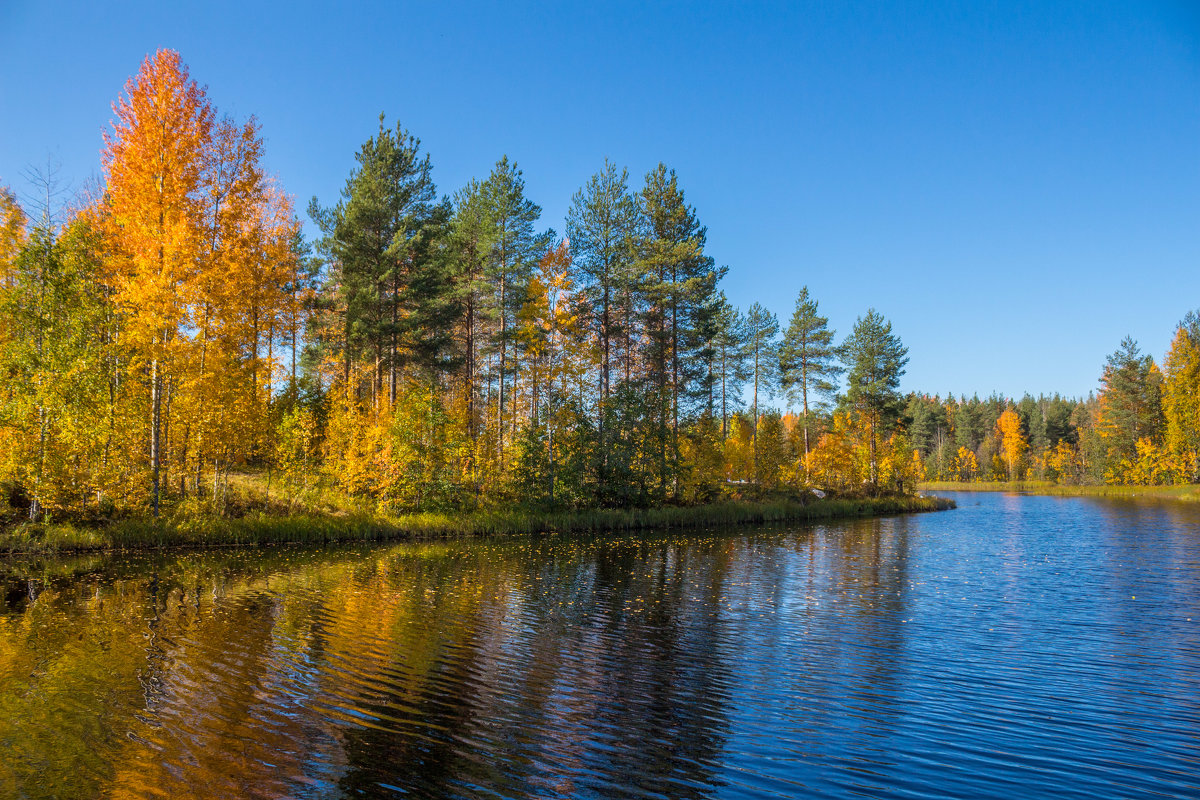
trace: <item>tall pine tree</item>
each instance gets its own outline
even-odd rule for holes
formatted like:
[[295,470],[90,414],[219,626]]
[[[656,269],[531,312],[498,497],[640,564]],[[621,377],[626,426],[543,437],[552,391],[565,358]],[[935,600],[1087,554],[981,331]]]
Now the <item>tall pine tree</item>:
[[799,404],[801,408],[805,465],[804,469],[807,475],[807,457],[810,451],[810,398],[827,398],[837,390],[834,381],[842,371],[836,360],[836,348],[833,343],[834,331],[828,327],[828,318],[818,314],[818,302],[810,298],[807,287],[803,287],[797,297],[795,309],[780,346],[780,375],[781,385],[790,402]]
[[875,310],[871,308],[866,315],[858,319],[850,335],[841,347],[840,353],[847,372],[846,402],[860,413],[867,423],[869,434],[869,480],[873,487],[878,485],[878,470],[877,443],[882,431],[889,427],[898,419],[901,408],[901,399],[898,391],[900,378],[908,361],[907,349],[893,332],[891,323]]

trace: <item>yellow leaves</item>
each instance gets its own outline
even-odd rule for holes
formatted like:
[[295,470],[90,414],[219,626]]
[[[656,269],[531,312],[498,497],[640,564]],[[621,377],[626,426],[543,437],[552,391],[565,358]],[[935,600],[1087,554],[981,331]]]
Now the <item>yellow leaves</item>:
[[977,457],[974,452],[964,447],[959,447],[954,463],[953,469],[956,479],[960,481],[975,481],[979,474],[979,469]]
[[1136,441],[1136,457],[1121,459],[1113,470],[1109,470],[1106,477],[1110,483],[1121,483],[1129,485],[1162,485],[1174,483],[1182,474],[1182,464],[1168,449],[1158,447],[1150,438],[1142,437]]
[[913,448],[911,461],[909,467],[910,474],[914,482],[925,482],[928,478],[927,471],[919,450]]
[[724,444],[724,461],[727,480],[739,482],[751,482],[755,477],[753,445],[753,423],[750,415],[738,414],[731,418],[727,437]]
[[[106,463],[127,465],[102,488],[109,497],[143,497],[147,441],[160,432],[159,465],[165,473],[179,469],[177,485],[182,489],[184,471],[218,458],[223,465],[244,462],[254,454],[269,453],[267,407],[273,370],[273,344],[286,321],[295,319],[297,298],[285,289],[295,268],[290,244],[296,228],[290,201],[262,174],[262,142],[256,123],[218,119],[211,104],[174,51],[161,50],[146,59],[114,106],[113,130],[104,136],[105,194],[97,209],[86,213],[104,239],[95,249],[103,261],[94,280],[102,285],[120,323],[112,338],[120,352],[104,378],[120,389],[109,402],[101,441]],[[6,218],[0,201],[0,226]]]
[[392,406],[386,401],[368,406],[353,398],[339,397],[332,403],[326,427],[322,457],[324,471],[340,489],[353,496],[372,498],[384,510],[413,510],[445,506],[456,485],[463,478],[469,461],[470,451],[464,425],[452,421],[442,406],[439,393],[427,383],[411,382],[399,387],[396,405]]
[[10,270],[17,255],[27,239],[26,228],[26,216],[18,203],[15,195],[8,187],[0,186],[0,282],[6,282],[10,274]]
[[996,425],[996,434],[1000,440],[1001,451],[1003,455],[1003,463],[1009,480],[1016,480],[1021,478],[1021,460],[1028,449],[1028,444],[1022,431],[1020,418],[1014,410],[1009,407],[1000,416]]
[[843,490],[860,486],[867,480],[869,473],[867,432],[865,426],[849,413],[838,412],[834,414],[830,431],[822,435],[816,446],[809,454],[808,469],[811,480],[816,485],[827,488]]
[[1195,480],[1200,474],[1200,342],[1197,338],[1198,327],[1190,317],[1178,329],[1164,363],[1165,375],[1163,383],[1162,403],[1166,426],[1166,445],[1190,479]]
[[1077,449],[1064,440],[1060,440],[1053,448],[1048,448],[1041,458],[1042,465],[1047,479],[1059,482],[1066,480],[1078,480],[1082,473],[1082,463]]

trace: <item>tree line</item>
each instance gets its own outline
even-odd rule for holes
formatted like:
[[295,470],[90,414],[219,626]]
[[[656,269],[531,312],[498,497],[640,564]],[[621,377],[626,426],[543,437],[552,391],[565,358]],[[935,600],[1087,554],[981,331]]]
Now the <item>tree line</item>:
[[984,400],[914,394],[908,397],[905,416],[912,442],[921,457],[923,474],[930,480],[981,481],[1042,480],[1075,485],[1100,484],[1161,485],[1200,483],[1200,315],[1190,311],[1180,323],[1161,367],[1130,338],[1124,338],[1117,350],[1108,356],[1100,374],[1100,391],[1083,399],[1026,395],[1018,402],[995,395]]

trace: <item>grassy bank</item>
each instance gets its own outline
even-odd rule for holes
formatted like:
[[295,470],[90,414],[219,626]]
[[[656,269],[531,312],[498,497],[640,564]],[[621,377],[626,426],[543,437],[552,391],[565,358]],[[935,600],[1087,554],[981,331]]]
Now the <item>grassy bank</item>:
[[416,514],[391,517],[363,514],[336,515],[320,514],[274,515],[255,513],[236,518],[206,516],[153,520],[125,520],[98,527],[84,527],[67,524],[23,525],[0,531],[0,553],[54,553],[175,547],[250,546],[292,543],[304,544],[548,533],[599,533],[662,529],[689,529],[874,516],[942,510],[954,507],[953,502],[939,498],[899,497],[885,498],[814,500],[810,502],[726,503],[701,506],[642,509],[606,509],[556,513],[541,513],[521,510],[451,514]]
[[931,482],[920,484],[921,490],[934,491],[969,491],[1016,492],[1052,496],[1132,498],[1143,497],[1200,501],[1200,486],[1195,485],[1175,486],[1144,486],[1104,485],[1082,486],[1060,485],[1044,481],[1015,481],[1011,482]]

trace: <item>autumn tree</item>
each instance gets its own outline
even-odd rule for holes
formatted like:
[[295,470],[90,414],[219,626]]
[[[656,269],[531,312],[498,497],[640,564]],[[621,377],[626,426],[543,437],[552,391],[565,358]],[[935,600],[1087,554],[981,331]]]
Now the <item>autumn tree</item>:
[[107,436],[109,358],[112,354],[112,314],[104,291],[98,291],[100,272],[100,240],[89,216],[77,215],[66,228],[45,227],[48,216],[32,232],[0,285],[0,319],[4,319],[7,337],[0,345],[0,371],[6,376],[5,391],[0,399],[1,472],[28,496],[30,518],[67,513],[77,517],[95,513],[109,486],[106,468],[123,462],[105,450],[113,444]]
[[1190,482],[1200,481],[1200,315],[1190,311],[1179,325],[1164,363],[1164,378],[1162,390],[1162,403],[1166,426],[1166,445],[1179,461],[1182,469]]
[[1005,410],[998,419],[996,426],[996,432],[1000,440],[1000,448],[1006,465],[1008,481],[1014,480],[1020,477],[1019,465],[1029,446],[1021,427],[1021,421],[1016,411],[1010,408]]
[[957,452],[953,468],[956,479],[960,481],[972,481],[978,478],[979,472],[978,460],[974,452],[964,447],[960,447]]
[[533,488],[530,484],[541,481],[547,492],[546,501],[553,507],[560,498],[557,488],[563,456],[563,427],[575,421],[575,416],[570,410],[568,383],[571,366],[569,355],[573,342],[578,336],[578,317],[570,300],[575,288],[573,266],[568,246],[565,240],[547,251],[538,262],[536,271],[529,281],[527,300],[519,316],[518,338],[522,342],[530,360],[531,414],[523,459],[524,471],[521,482],[526,491]]
[[182,328],[190,321],[181,298],[184,286],[194,278],[205,230],[202,178],[213,129],[214,113],[205,93],[190,76],[177,53],[161,49],[144,61],[138,74],[126,84],[125,94],[115,105],[114,131],[105,134],[102,158],[106,181],[105,208],[106,236],[113,255],[107,262],[115,300],[124,318],[124,337],[144,370],[149,396],[149,451],[152,513],[159,514],[164,392],[179,366]]
[[0,280],[6,279],[17,255],[23,246],[27,238],[26,228],[27,218],[16,197],[10,188],[0,185]]

